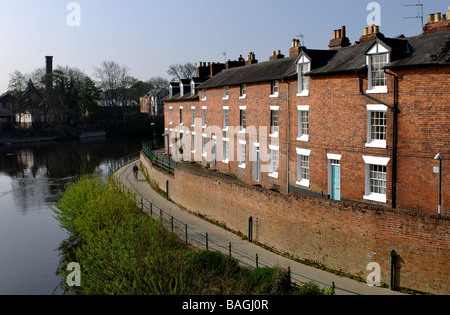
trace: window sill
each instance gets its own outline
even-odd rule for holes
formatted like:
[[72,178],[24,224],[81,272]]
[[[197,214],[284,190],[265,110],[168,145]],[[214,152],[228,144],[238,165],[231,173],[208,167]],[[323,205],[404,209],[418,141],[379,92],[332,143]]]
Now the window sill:
[[272,172],[274,173],[269,173],[268,176],[273,178],[278,179],[278,172]]
[[303,91],[299,93],[298,92],[296,96],[299,97],[305,97],[309,96],[309,90],[304,90],[306,91]]
[[223,163],[228,164],[229,164],[229,159],[225,159],[227,160],[222,160]]
[[386,195],[380,194],[370,193],[372,194],[364,195],[363,198],[364,200],[368,200],[383,203],[387,203]]
[[298,138],[295,140],[302,142],[309,142],[309,137],[308,135],[304,135],[300,137],[296,137]]
[[242,169],[246,169],[246,164],[245,163],[243,164],[239,164],[238,167]]
[[388,91],[387,87],[377,87],[373,88],[366,90],[366,94],[387,94],[388,92]]
[[227,97],[223,97],[222,100],[228,100],[229,99],[228,95]]
[[240,100],[245,99],[247,98],[246,95],[242,95],[244,96],[240,96],[239,99],[242,99]]
[[310,181],[308,180],[302,179],[301,181],[297,181],[296,184],[297,185],[309,188],[310,186]]
[[381,148],[386,149],[387,147],[386,141],[371,141],[367,143],[366,142],[365,147],[372,148]]
[[279,94],[277,93],[273,94],[272,94],[268,97],[273,98],[278,98],[279,96]]
[[272,138],[278,138],[279,137],[279,133],[278,132],[276,133],[269,134],[269,137]]

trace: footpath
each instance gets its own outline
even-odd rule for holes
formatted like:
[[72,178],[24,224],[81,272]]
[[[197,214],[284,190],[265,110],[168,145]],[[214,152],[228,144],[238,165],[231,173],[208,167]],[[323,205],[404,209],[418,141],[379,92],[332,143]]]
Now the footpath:
[[[122,167],[115,173],[115,177],[126,187],[131,191],[145,200],[150,202],[155,206],[179,221],[189,226],[189,228],[207,234],[213,239],[219,240],[226,244],[232,243],[234,248],[237,248],[242,251],[256,255],[262,260],[270,262],[275,265],[286,269],[290,268],[292,274],[298,275],[292,278],[294,282],[298,278],[303,282],[308,282],[312,280],[318,283],[322,286],[326,285],[331,286],[334,282],[336,295],[403,295],[403,294],[389,289],[371,286],[365,283],[344,277],[300,263],[276,254],[257,245],[241,238],[235,234],[200,218],[181,209],[176,205],[153,190],[142,173],[139,173],[138,180],[135,179],[132,170],[134,163],[132,163]],[[226,254],[226,248],[222,251]],[[139,160],[136,162],[139,167]]]

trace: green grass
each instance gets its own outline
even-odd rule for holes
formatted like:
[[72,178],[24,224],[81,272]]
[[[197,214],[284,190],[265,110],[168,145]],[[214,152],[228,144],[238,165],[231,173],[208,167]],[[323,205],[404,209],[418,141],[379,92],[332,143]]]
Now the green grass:
[[[217,252],[207,251],[194,251],[180,241],[157,221],[146,216],[134,204],[132,198],[113,188],[113,186],[94,177],[85,177],[68,187],[57,205],[53,210],[56,218],[70,237],[60,245],[61,260],[58,272],[61,279],[61,284],[66,294],[89,295],[236,295],[333,294],[310,283],[300,287],[292,286],[288,272],[279,268],[261,268],[252,270],[240,268],[237,260]],[[65,268],[71,262],[77,262],[81,268],[81,287],[69,287],[65,282],[71,271]]]

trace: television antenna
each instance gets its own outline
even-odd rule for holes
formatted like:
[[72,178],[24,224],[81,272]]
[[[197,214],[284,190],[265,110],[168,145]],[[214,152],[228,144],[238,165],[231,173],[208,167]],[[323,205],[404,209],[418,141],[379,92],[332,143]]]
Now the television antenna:
[[300,34],[295,37],[298,38],[299,38],[301,42],[301,46],[304,46],[304,35],[300,33]]
[[406,19],[418,19],[421,21],[421,25],[423,29],[424,23],[424,16],[423,9],[424,5],[422,4],[420,0],[416,1],[419,3],[415,4],[404,5],[404,7],[413,7],[413,6],[418,8],[418,15],[414,17],[403,17]]
[[217,54],[220,55],[224,55],[224,61],[226,64],[227,61],[226,56],[226,52],[222,52],[222,53]]

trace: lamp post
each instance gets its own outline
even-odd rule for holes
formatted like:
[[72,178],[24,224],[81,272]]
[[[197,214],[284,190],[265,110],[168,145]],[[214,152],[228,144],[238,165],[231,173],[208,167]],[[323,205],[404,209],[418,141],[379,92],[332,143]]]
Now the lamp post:
[[439,153],[435,156],[434,160],[439,160],[439,196],[438,211],[439,216],[441,213],[441,196],[442,178],[442,167],[443,155]]
[[156,148],[156,138],[155,127],[155,123],[152,122],[151,125],[153,128],[153,138],[152,145],[154,151]]

